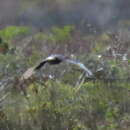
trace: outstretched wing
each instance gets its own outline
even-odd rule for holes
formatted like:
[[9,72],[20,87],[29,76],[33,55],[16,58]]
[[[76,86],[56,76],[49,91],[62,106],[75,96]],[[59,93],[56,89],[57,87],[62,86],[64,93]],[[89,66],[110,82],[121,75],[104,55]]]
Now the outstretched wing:
[[68,59],[67,58],[66,62],[77,65],[78,66],[85,71],[88,75],[88,76],[92,76],[93,74],[83,63],[76,61]]
[[[38,70],[42,67],[43,67],[45,63],[50,63],[53,64],[51,63],[55,64],[54,63],[58,64],[59,62],[64,61],[69,63],[74,64],[78,66],[85,71],[87,76],[93,76],[93,74],[83,63],[73,60],[67,58],[61,55],[52,55],[48,57],[44,60],[34,67],[30,68],[22,75],[21,79],[23,80],[24,79],[28,79],[34,74],[36,70]],[[58,58],[58,62],[57,59],[56,58]]]
[[46,59],[42,61],[37,65],[36,64],[35,70],[37,70],[44,66],[45,63],[49,63],[54,62],[58,59],[57,58],[60,60],[62,60],[64,57],[62,55],[54,54],[56,55],[51,55],[46,58]]
[[25,80],[30,78],[35,72],[35,71],[40,69],[40,68],[44,66],[44,64],[48,62],[48,60],[46,59],[44,60],[38,64],[34,67],[29,68],[28,70],[24,72],[25,73],[21,76],[21,80]]
[[25,71],[21,78],[20,80],[24,80],[28,79],[35,73],[34,68],[35,67],[33,67],[29,68],[26,72]]
[[44,60],[37,65],[36,66],[34,69],[37,70],[44,66],[44,65],[47,61],[48,60]]

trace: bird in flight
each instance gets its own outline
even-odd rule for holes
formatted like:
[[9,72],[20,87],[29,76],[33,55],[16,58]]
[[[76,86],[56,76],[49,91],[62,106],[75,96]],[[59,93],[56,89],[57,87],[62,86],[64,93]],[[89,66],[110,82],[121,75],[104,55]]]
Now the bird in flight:
[[79,68],[83,69],[85,72],[87,77],[88,76],[93,76],[93,73],[82,63],[78,61],[74,60],[71,59],[65,56],[58,54],[54,54],[49,56],[39,63],[34,67],[29,68],[26,72],[22,75],[21,80],[25,80],[31,77],[36,71],[41,69],[44,65],[48,63],[50,65],[54,65],[62,63],[60,62],[65,62],[73,64],[79,66]]

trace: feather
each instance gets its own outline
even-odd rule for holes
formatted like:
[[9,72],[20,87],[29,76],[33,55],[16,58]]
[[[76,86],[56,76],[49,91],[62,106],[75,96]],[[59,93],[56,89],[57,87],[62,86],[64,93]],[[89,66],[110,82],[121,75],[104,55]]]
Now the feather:
[[25,80],[31,77],[35,72],[35,71],[40,69],[41,68],[47,63],[51,65],[59,64],[60,63],[64,61],[78,66],[86,72],[86,76],[92,76],[93,74],[83,63],[73,60],[70,59],[62,55],[56,54],[54,55],[48,56],[47,58],[34,67],[30,68],[22,75],[21,79],[25,79]]
[[93,74],[83,63],[76,61],[68,59],[67,58],[66,62],[74,64],[78,66],[85,71],[88,75],[88,76],[92,76]]
[[33,67],[29,68],[26,72],[25,71],[21,78],[20,80],[24,80],[28,79],[35,73],[34,68],[35,67]]
[[34,69],[35,70],[37,70],[44,66],[44,65],[47,61],[48,60],[44,60],[37,65],[36,66]]

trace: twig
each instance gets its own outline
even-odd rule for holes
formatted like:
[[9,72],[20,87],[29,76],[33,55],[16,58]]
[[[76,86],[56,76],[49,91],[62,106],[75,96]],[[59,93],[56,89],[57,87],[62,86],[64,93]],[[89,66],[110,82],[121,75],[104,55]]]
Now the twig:
[[8,92],[7,94],[6,94],[0,99],[0,103],[1,103],[6,99],[9,94]]

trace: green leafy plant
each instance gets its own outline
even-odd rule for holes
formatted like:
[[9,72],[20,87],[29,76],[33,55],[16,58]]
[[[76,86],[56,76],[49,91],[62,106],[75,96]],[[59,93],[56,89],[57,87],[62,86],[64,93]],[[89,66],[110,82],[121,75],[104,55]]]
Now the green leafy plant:
[[54,27],[52,29],[52,35],[50,37],[51,40],[57,42],[57,43],[64,42],[70,39],[71,39],[71,33],[74,29],[74,27],[72,26],[67,25],[67,26],[62,27],[64,28]]
[[11,40],[17,36],[20,35],[24,35],[28,33],[29,32],[29,28],[28,27],[16,26],[9,26],[1,30],[0,31],[0,37],[1,37],[5,40],[7,40],[5,41]]

